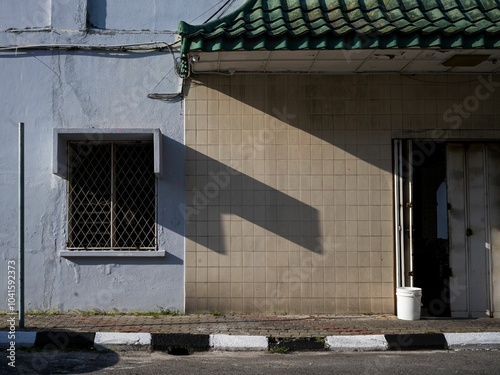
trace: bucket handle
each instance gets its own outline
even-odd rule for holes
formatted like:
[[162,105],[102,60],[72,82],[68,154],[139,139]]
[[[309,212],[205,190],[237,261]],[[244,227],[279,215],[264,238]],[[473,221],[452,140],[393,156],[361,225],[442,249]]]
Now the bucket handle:
[[422,303],[420,298],[416,298],[418,297],[414,294],[412,294],[413,298],[415,298],[419,303],[422,308],[423,304],[424,303]]

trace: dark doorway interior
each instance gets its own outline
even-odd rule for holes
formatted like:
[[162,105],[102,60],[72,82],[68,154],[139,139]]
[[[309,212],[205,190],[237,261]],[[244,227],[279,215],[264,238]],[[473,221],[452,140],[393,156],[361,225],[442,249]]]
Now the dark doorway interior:
[[[447,202],[446,173],[446,144],[435,144],[435,151],[414,162],[413,179],[413,198],[412,202],[413,214],[413,280],[414,286],[422,288],[422,316],[441,317],[450,316],[449,293],[449,256]],[[413,142],[413,150],[419,150],[419,142]]]

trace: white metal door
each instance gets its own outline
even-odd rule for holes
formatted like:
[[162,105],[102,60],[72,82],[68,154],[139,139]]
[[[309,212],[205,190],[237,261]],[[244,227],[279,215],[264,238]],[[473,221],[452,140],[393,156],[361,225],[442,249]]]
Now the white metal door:
[[486,144],[448,144],[447,149],[447,178],[449,209],[449,230],[450,264],[452,272],[450,279],[450,297],[451,313],[453,317],[483,317],[488,316],[490,310],[489,275],[489,231],[490,227],[488,216],[488,181],[491,177],[487,167],[488,152]]
[[488,147],[487,167],[488,171],[488,191],[489,223],[490,229],[488,247],[489,252],[490,288],[490,314],[495,317],[499,317],[498,313],[500,309],[500,144],[490,144]]

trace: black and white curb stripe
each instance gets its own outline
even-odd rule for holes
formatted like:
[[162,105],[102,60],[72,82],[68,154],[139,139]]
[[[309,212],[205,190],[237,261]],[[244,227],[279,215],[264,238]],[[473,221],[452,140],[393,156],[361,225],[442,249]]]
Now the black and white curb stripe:
[[[342,335],[322,337],[300,338],[284,338],[261,336],[217,334],[165,334],[104,332],[88,333],[61,331],[40,331],[38,332],[16,332],[15,343],[16,348],[27,347],[54,349],[65,349],[69,348],[82,349],[111,349],[118,348],[167,351],[173,354],[187,354],[198,351],[264,351],[282,349],[289,351],[312,350],[325,350],[349,352],[358,351],[396,351],[419,350],[486,349],[493,349],[500,348],[500,332],[481,333],[409,334],[365,335]],[[8,332],[2,331],[0,335],[0,348],[8,348],[12,340],[8,340]]]

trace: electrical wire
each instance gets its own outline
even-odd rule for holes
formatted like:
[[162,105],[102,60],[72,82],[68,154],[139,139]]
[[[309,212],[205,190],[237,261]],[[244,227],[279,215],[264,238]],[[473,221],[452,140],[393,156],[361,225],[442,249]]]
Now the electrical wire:
[[0,47],[0,51],[11,51],[34,50],[93,50],[106,51],[129,52],[147,53],[153,51],[160,51],[164,49],[168,49],[172,51],[171,45],[162,41],[158,41],[152,42],[131,44],[115,45],[98,45],[76,44],[46,44],[24,45],[8,46]]
[[173,65],[175,72],[177,76],[181,77],[180,66],[180,65],[176,59],[175,56],[175,54],[172,48],[169,44],[166,44],[166,48],[169,50],[171,55],[173,59]]
[[213,6],[211,8],[204,12],[200,15],[194,19],[189,22],[192,23],[199,19],[203,16],[209,12],[213,9],[217,7],[220,4],[226,0],[221,0]]
[[208,23],[210,21],[215,17],[222,11],[223,11],[226,6],[232,2],[234,2],[234,0],[227,0],[220,9],[216,11],[212,16],[207,19],[204,23]]
[[[156,42],[116,45],[98,45],[76,44],[44,44],[24,45],[8,46],[0,47],[0,52],[11,52],[44,50],[55,51],[65,50],[70,51],[82,50],[89,51],[112,51],[122,53],[141,53],[162,52],[167,50],[172,57],[173,63],[173,67],[160,81],[153,89],[154,91],[173,69],[178,77],[183,78],[180,69],[180,65],[176,57],[172,46],[178,43],[169,44],[165,42],[156,41]],[[176,100],[182,96],[182,90],[175,93],[154,93],[148,94],[148,98],[165,101]],[[40,61],[50,69],[54,70],[41,61]]]
[[175,56],[175,53],[171,45],[165,42],[156,41],[158,42],[152,42],[132,44],[116,45],[96,45],[74,44],[52,44],[30,45],[24,45],[0,47],[0,51],[8,52],[12,51],[16,53],[20,51],[47,50],[55,50],[59,51],[62,50],[73,51],[77,50],[94,51],[111,51],[123,53],[142,53],[161,52],[168,50],[173,60],[173,64],[176,74],[180,77],[180,68]]
[[232,0],[231,4],[229,4],[229,6],[223,11],[222,12],[218,17],[219,20],[222,17],[229,11],[236,0]]

